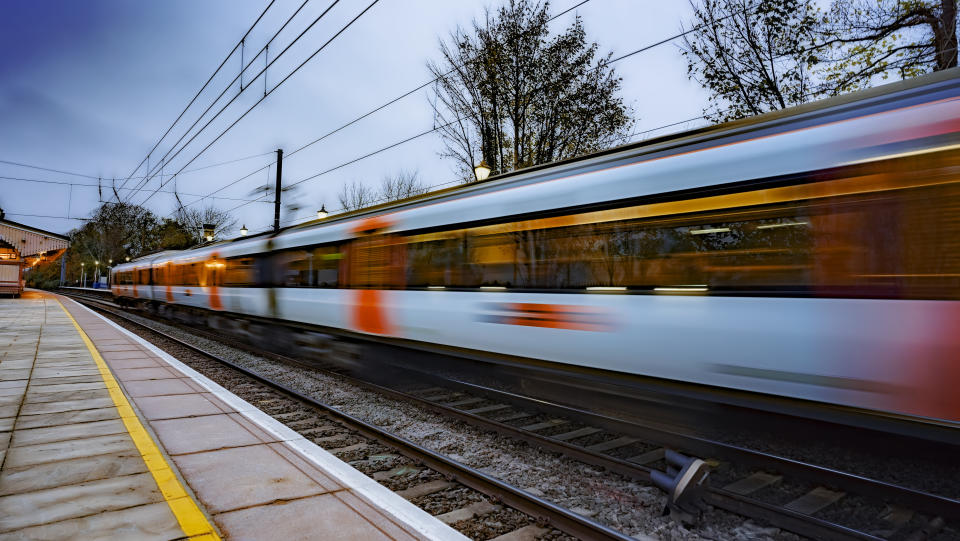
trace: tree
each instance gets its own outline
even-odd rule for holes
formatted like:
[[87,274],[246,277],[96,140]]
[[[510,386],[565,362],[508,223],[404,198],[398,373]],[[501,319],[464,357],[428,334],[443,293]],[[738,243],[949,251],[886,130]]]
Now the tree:
[[825,79],[832,93],[837,94],[868,87],[878,78],[886,79],[892,75],[904,79],[926,73],[956,67],[958,58],[957,19],[957,0],[834,0],[828,16],[823,21],[821,44],[831,47]]
[[709,105],[704,111],[705,117],[716,122],[746,117],[803,103],[818,93],[811,78],[811,67],[817,63],[815,43],[820,19],[814,0],[761,0],[755,3],[750,0],[703,0],[699,6],[691,1],[694,12],[691,27],[692,32],[684,37],[681,49],[688,65],[688,75],[710,91]]
[[179,250],[186,249],[199,244],[201,240],[199,231],[190,227],[175,219],[164,218],[157,228],[156,233],[158,245],[158,249],[165,250]]
[[377,200],[377,195],[375,190],[367,186],[356,180],[353,180],[343,185],[337,195],[341,208],[345,211],[351,211],[356,210],[370,206]]
[[618,95],[622,82],[610,64],[611,55],[598,56],[599,45],[588,41],[582,21],[579,17],[559,35],[549,36],[549,3],[532,0],[508,0],[507,4],[494,11],[488,10],[483,21],[474,21],[469,31],[459,28],[440,44],[441,62],[428,62],[428,68],[436,78],[430,102],[434,112],[434,119],[445,147],[440,155],[453,159],[459,172],[466,181],[475,179],[473,168],[482,158],[495,174],[572,157],[607,148],[626,141],[633,123],[631,110]]
[[836,95],[869,87],[879,80],[894,76],[901,79],[957,66],[957,0],[833,0],[827,14],[819,12],[816,0],[761,0],[752,6],[750,0],[703,0],[693,6],[692,33],[685,37],[681,49],[688,62],[688,74],[711,92],[710,105],[704,112],[709,119],[719,121],[745,117],[802,103],[823,95]]
[[[189,231],[189,235],[195,235],[198,239],[202,234],[204,224],[210,224],[214,226],[214,237],[221,237],[227,232],[233,229],[236,224],[236,219],[227,212],[211,205],[200,209],[182,207],[177,211],[176,218],[176,222],[180,224]],[[171,234],[176,234],[176,231],[167,231]]]
[[379,194],[379,201],[395,201],[422,194],[428,192],[428,187],[420,180],[418,171],[414,170],[410,171],[404,170],[392,176],[387,176],[382,179]]

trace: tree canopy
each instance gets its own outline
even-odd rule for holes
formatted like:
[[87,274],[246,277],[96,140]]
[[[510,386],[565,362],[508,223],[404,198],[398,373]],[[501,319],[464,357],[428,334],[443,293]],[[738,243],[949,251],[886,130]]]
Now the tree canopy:
[[690,0],[694,11],[681,50],[687,61],[689,76],[710,92],[710,103],[703,113],[712,120],[728,120],[780,109],[822,97],[840,94],[868,87],[891,77],[901,79],[957,66],[957,0],[832,0],[827,10],[821,10],[815,0]]
[[458,28],[440,45],[441,61],[428,63],[428,68],[436,78],[430,102],[434,111],[434,120],[445,146],[441,155],[454,161],[459,174],[467,181],[475,179],[473,167],[483,159],[496,174],[594,152],[624,142],[633,125],[632,112],[619,95],[622,81],[610,64],[611,54],[600,55],[598,43],[588,40],[582,20],[578,16],[562,33],[551,35],[549,29],[549,3],[532,0],[508,0],[503,6],[486,12],[484,19],[474,22],[469,29]]

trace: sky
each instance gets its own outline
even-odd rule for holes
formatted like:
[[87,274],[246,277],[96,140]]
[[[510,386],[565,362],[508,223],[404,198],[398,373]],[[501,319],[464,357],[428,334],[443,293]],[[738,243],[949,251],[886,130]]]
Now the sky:
[[[0,204],[9,219],[59,233],[78,227],[103,200],[114,200],[111,186],[118,186],[121,199],[143,204],[163,218],[177,209],[174,187],[191,208],[213,205],[236,215],[235,236],[244,224],[252,233],[272,227],[273,204],[256,200],[255,189],[275,180],[272,166],[217,192],[224,186],[270,164],[278,147],[288,153],[429,80],[427,61],[439,59],[438,41],[499,4],[496,0],[414,1],[380,0],[203,152],[211,141],[264,96],[264,77],[248,82],[265,64],[261,54],[244,75],[245,91],[234,81],[241,69],[239,48],[151,155],[150,169],[162,174],[141,187],[147,154],[267,6],[267,2],[228,0],[133,2],[118,0],[10,0],[0,21],[0,161],[34,165],[59,172],[0,163]],[[701,115],[708,94],[687,78],[686,65],[675,40],[614,64],[623,79],[622,98],[633,108],[637,131],[642,132]],[[434,127],[426,88],[283,160],[283,184],[292,184]],[[300,183],[294,195],[302,210],[284,215],[285,225],[311,219],[321,205],[332,211],[339,207],[336,195],[344,183],[356,181],[376,187],[384,176],[414,169],[426,185],[442,185],[456,180],[455,163],[439,156],[442,144],[438,135],[430,134]],[[562,31],[579,14],[591,39],[616,56],[676,35],[691,14],[685,0],[592,0],[550,23],[554,32]],[[341,0],[265,72],[269,90],[369,5],[371,0]],[[248,63],[304,0],[276,0],[243,42],[242,53]],[[310,0],[268,47],[271,61],[334,0]],[[196,127],[200,127],[231,98],[237,98],[186,147],[196,128],[174,149],[175,142],[224,89],[227,93]],[[553,0],[550,12],[560,13],[581,0]],[[636,138],[694,127],[688,122]]]

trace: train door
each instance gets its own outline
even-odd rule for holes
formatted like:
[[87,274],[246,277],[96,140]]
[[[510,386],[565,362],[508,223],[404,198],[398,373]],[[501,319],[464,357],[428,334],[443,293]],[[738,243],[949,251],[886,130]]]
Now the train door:
[[343,271],[347,285],[351,290],[350,320],[352,328],[358,331],[375,334],[395,335],[395,314],[390,314],[391,299],[389,290],[402,288],[404,284],[404,271],[405,243],[402,237],[384,232],[385,224],[369,221],[361,224],[358,236],[348,244]]
[[214,310],[223,310],[223,306],[220,293],[220,289],[223,284],[224,273],[226,265],[224,260],[219,258],[217,253],[212,253],[210,259],[204,263],[202,280],[207,292],[209,307]]

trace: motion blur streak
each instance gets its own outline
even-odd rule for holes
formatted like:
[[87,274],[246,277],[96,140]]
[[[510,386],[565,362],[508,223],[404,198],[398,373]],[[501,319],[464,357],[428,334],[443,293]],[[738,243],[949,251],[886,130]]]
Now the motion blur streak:
[[114,292],[121,302],[181,311],[193,320],[236,329],[283,325],[298,343],[309,343],[308,333],[373,335],[400,346],[425,345],[522,364],[542,360],[559,369],[595,368],[614,379],[628,374],[687,384],[704,392],[732,392],[761,406],[784,397],[960,427],[960,266],[960,71],[948,70],[913,80],[743,121],[636,144],[550,166],[539,167],[258,236],[148,257],[114,268]]

